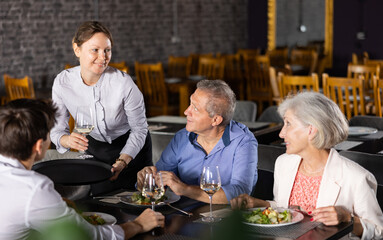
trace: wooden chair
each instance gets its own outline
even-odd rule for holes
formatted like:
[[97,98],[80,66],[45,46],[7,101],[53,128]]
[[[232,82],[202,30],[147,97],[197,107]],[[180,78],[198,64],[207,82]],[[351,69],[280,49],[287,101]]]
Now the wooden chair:
[[203,57],[213,57],[213,54],[211,53],[201,54],[191,53],[190,55],[189,53],[188,60],[187,75],[196,75],[198,74],[199,62],[200,58]]
[[273,101],[278,105],[283,101],[282,94],[280,91],[280,90],[277,77],[279,72],[281,72],[285,75],[292,75],[292,72],[290,67],[288,64],[283,68],[277,68],[270,66],[269,70],[270,80],[270,85],[272,90],[273,96]]
[[361,115],[365,115],[365,103],[363,81],[363,77],[357,78],[328,77],[328,74],[323,74],[322,81],[323,79],[323,90],[324,94],[336,103],[340,108],[342,112],[346,115],[347,119],[349,119],[353,116]]
[[379,79],[376,77],[374,77],[373,82],[374,100],[374,107],[373,112],[375,112],[376,116],[382,117],[382,106],[383,100],[382,102],[383,94],[383,79]]
[[120,61],[122,62],[110,62],[108,65],[126,73],[129,74],[129,69],[125,61]]
[[3,75],[7,97],[7,101],[10,101],[21,98],[35,98],[35,93],[32,80],[30,77],[26,76],[23,78],[13,78],[7,74]]
[[75,65],[67,64],[66,63],[64,69],[67,69],[75,67]]
[[240,100],[244,100],[245,98],[245,83],[243,74],[242,69],[243,71],[242,66],[241,55],[237,54],[233,54],[235,55],[225,55],[223,56],[225,60],[225,67],[224,80],[229,84]]
[[294,74],[303,75],[310,75],[316,71],[317,67],[318,55],[316,51],[311,49],[293,49],[291,52],[291,58],[290,63],[291,65],[298,66],[303,69],[300,69],[296,72],[293,71]]
[[260,55],[260,49],[238,49],[237,53],[236,54],[240,55],[240,57],[244,58],[242,57],[246,55],[249,56],[255,56]]
[[365,59],[364,62],[365,65],[379,66],[379,72],[380,70],[379,78],[383,79],[383,59]]
[[174,78],[179,78],[186,79],[188,76],[188,57],[184,57],[180,56],[176,57],[177,56],[169,56],[168,58],[168,62],[167,77]]
[[269,56],[270,64],[271,66],[276,67],[283,67],[290,62],[288,62],[288,55],[289,49],[286,47],[282,47],[284,48],[278,48],[271,50],[267,51],[267,55]]
[[380,66],[378,65],[373,65],[355,64],[349,63],[348,65],[347,74],[347,78],[359,78],[361,75],[365,81],[364,85],[366,93],[368,93],[372,98],[373,80],[373,76],[380,76]]
[[314,73],[309,76],[284,75],[281,71],[278,75],[278,84],[280,91],[281,97],[284,98],[286,97],[290,94],[295,94],[299,92],[306,91],[312,91],[319,92],[319,82],[318,75]]
[[144,96],[147,113],[148,116],[167,115],[178,115],[178,105],[172,104],[169,98],[167,88],[164,79],[164,75],[162,63],[150,64],[146,64],[135,62],[135,72],[137,79],[137,84]]
[[198,74],[205,77],[205,79],[214,80],[219,79],[223,80],[224,76],[225,66],[225,59],[223,58],[203,57],[200,57],[199,61]]
[[269,71],[270,63],[268,55],[260,55],[258,56],[244,56],[244,63],[246,83],[247,96],[247,100],[257,102],[258,111],[261,115],[264,107],[264,102],[267,102],[269,106],[272,105],[273,96],[270,84]]

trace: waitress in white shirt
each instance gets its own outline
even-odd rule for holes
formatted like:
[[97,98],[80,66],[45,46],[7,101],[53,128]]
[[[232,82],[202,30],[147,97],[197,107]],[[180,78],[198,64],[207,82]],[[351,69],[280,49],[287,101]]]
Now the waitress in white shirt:
[[[143,95],[128,74],[108,66],[111,59],[113,42],[112,36],[109,30],[99,22],[89,21],[82,24],[78,29],[72,41],[73,49],[80,62],[79,66],[62,71],[55,79],[52,91],[52,97],[59,110],[56,126],[51,130],[52,142],[56,145],[58,152],[63,153],[71,149],[81,150],[93,155],[95,159],[112,165],[113,177],[108,181],[91,186],[93,194],[109,191],[119,188],[134,188],[138,171],[146,166],[152,165],[152,153],[150,136],[148,132]],[[69,113],[75,117],[77,106],[90,105],[95,113],[95,125],[93,131],[86,137],[74,132],[70,133],[68,123]]]

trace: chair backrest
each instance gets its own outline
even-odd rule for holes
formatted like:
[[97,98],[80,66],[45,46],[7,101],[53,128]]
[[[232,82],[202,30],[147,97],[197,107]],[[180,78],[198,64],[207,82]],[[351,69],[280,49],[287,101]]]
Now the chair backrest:
[[122,62],[110,62],[108,65],[126,73],[129,74],[129,69],[125,61],[120,61]]
[[316,71],[318,59],[318,55],[316,51],[312,49],[293,49],[291,52],[291,60],[289,64],[302,66],[304,70],[304,72],[310,75]]
[[234,113],[233,120],[240,122],[254,122],[256,119],[257,110],[257,106],[255,102],[249,101],[237,101],[236,104],[235,112]]
[[342,112],[346,115],[347,119],[349,119],[353,116],[360,115],[365,115],[364,92],[363,81],[362,77],[360,78],[350,78],[334,77],[330,77],[326,74],[323,74],[322,80],[323,82],[323,90],[324,94],[336,103],[340,108]]
[[382,113],[383,93],[383,79],[379,79],[376,77],[374,77],[373,82],[374,100],[374,104],[376,116],[382,117]]
[[167,77],[177,78],[181,78],[186,79],[188,76],[188,57],[178,56],[170,56],[169,55],[168,60]]
[[75,67],[75,65],[67,64],[66,63],[64,68],[67,69]]
[[362,126],[375,128],[381,131],[383,130],[383,118],[378,116],[373,116],[365,115],[363,116],[359,115],[357,116],[353,116],[349,121],[349,125],[352,126]]
[[377,181],[378,185],[377,194],[377,198],[380,206],[383,210],[383,155],[366,153],[351,151],[341,151],[340,154],[341,155],[357,163],[370,172],[374,175]]
[[347,78],[358,78],[363,75],[364,82],[364,86],[366,93],[372,92],[373,86],[373,76],[380,76],[380,66],[378,65],[373,65],[355,64],[349,63],[348,65],[347,74]]
[[282,48],[278,48],[271,50],[267,51],[267,54],[265,55],[268,55],[270,60],[270,65],[276,67],[282,67],[288,64],[288,55],[289,49],[286,47]]
[[364,64],[366,65],[379,66],[379,73],[380,73],[378,77],[382,79],[383,79],[383,59],[370,59],[366,58],[368,59],[364,59]]
[[272,90],[273,96],[273,101],[277,103],[279,105],[282,101],[283,100],[281,90],[279,87],[278,82],[277,75],[280,71],[281,72],[285,75],[292,75],[292,71],[289,65],[287,64],[285,67],[281,68],[277,68],[270,66],[269,71],[270,85]]
[[271,145],[258,144],[258,180],[256,186],[254,187],[251,195],[255,197],[260,198],[266,200],[273,200],[273,190],[274,178],[273,173],[276,159],[281,155],[285,153],[286,149],[282,147]]
[[225,60],[225,65],[224,80],[229,83],[235,93],[238,95],[239,99],[243,100],[245,99],[244,78],[243,73],[241,55],[237,54],[228,55],[224,55],[222,56]]
[[283,119],[279,114],[277,110],[278,108],[278,106],[269,106],[264,110],[260,116],[257,121],[262,122],[268,122],[283,123]]
[[205,79],[213,80],[220,79],[222,80],[224,78],[225,64],[225,59],[221,57],[217,58],[211,57],[200,57],[199,61],[198,74],[205,77]]
[[212,53],[208,53],[202,54],[191,53],[190,55],[189,53],[188,60],[187,75],[197,75],[198,73],[199,63],[200,57],[213,57],[213,55]]
[[260,55],[256,56],[249,56],[251,57],[245,56],[244,59],[244,64],[245,76],[247,81],[247,85],[246,85],[248,96],[251,96],[255,92],[265,92],[271,95],[270,78],[269,72],[270,64],[269,57],[266,55]]
[[237,54],[241,56],[239,57],[242,57],[246,55],[249,56],[255,56],[260,55],[260,50],[259,48],[257,49],[239,49],[237,50]]
[[150,64],[146,64],[135,62],[135,72],[137,80],[137,84],[142,93],[143,93],[146,105],[152,107],[163,107],[164,111],[164,115],[166,115],[167,108],[168,102],[168,96],[166,87],[164,79],[164,75],[162,63]]
[[30,77],[26,76],[23,78],[13,78],[7,74],[4,74],[3,77],[8,101],[10,101],[21,98],[35,98],[35,93],[32,80]]
[[284,98],[290,94],[295,94],[299,92],[306,91],[312,91],[319,92],[319,82],[318,75],[315,73],[311,74],[311,76],[302,76],[288,75],[284,75],[281,71],[278,75],[278,84],[280,91],[281,97]]

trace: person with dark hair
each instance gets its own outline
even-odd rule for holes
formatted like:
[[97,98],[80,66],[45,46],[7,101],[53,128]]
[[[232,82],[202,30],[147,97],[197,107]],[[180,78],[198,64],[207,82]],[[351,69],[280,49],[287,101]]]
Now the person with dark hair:
[[245,125],[232,120],[236,103],[235,95],[231,88],[222,80],[203,80],[197,83],[197,89],[190,97],[190,106],[184,111],[187,118],[186,127],[177,133],[163,152],[156,166],[146,167],[137,174],[137,188],[141,190],[144,180],[145,174],[161,172],[163,183],[171,188],[174,193],[205,202],[209,202],[208,195],[199,188],[201,172],[204,166],[219,166],[222,184],[222,188],[214,194],[213,203],[218,204],[228,203],[233,198],[242,193],[250,194],[257,181],[257,141],[254,136]]
[[[80,66],[67,69],[58,74],[53,84],[52,95],[53,100],[58,107],[59,115],[57,120],[58,124],[51,130],[52,140],[59,153],[64,153],[71,148],[76,150],[85,151],[94,156],[95,159],[112,165],[113,177],[108,181],[91,186],[93,194],[98,194],[120,188],[134,189],[137,172],[146,166],[152,165],[152,147],[145,112],[144,97],[129,75],[108,65],[111,60],[113,41],[110,31],[102,24],[96,21],[89,21],[83,23],[78,29],[72,41],[74,53],[79,60]],[[68,122],[70,114],[75,117],[79,106],[90,106],[94,115],[94,128],[87,137],[75,132],[70,133]]]
[[110,225],[94,226],[89,223],[73,209],[68,207],[66,203],[55,190],[53,182],[47,177],[31,170],[34,163],[42,159],[50,145],[50,131],[55,123],[56,108],[51,101],[24,99],[15,100],[0,108],[0,173],[1,177],[0,186],[0,240],[27,239],[31,230],[42,231],[47,227],[65,221],[69,221],[84,229],[90,235],[91,239],[127,239],[138,233],[148,231],[157,226],[164,226],[164,216],[150,209],[146,210],[133,221],[117,225]]

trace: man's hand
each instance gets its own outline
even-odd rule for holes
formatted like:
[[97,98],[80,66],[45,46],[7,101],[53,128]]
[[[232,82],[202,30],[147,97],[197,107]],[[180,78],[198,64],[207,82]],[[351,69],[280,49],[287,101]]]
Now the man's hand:
[[149,174],[152,173],[154,177],[155,176],[157,172],[157,170],[155,166],[149,166],[142,169],[142,170],[137,173],[137,189],[141,191],[144,183],[145,177],[145,176],[148,172]]
[[169,186],[173,192],[177,195],[181,196],[186,194],[184,193],[187,187],[187,185],[180,180],[173,172],[167,171],[161,171],[162,179],[164,186]]

